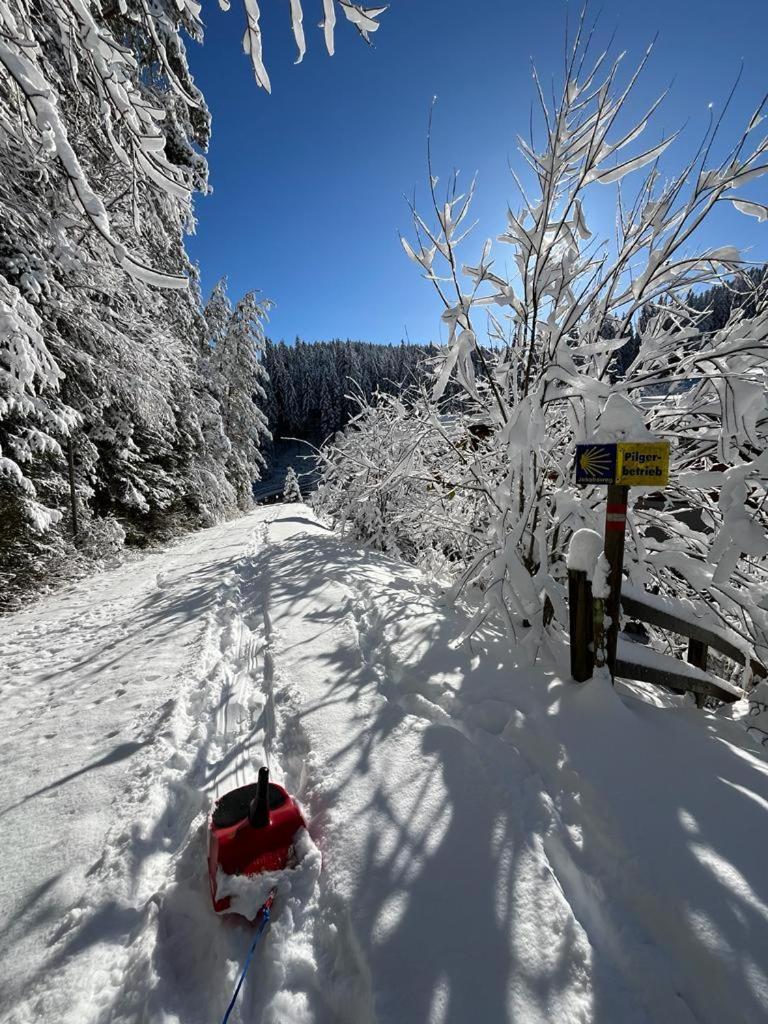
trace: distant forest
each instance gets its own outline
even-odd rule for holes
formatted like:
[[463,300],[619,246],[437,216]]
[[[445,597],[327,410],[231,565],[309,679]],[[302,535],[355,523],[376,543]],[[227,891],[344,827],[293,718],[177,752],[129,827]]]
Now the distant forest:
[[[383,345],[351,340],[307,343],[299,339],[292,345],[266,340],[262,363],[269,376],[264,407],[273,439],[296,437],[319,443],[346,425],[359,408],[353,395],[369,401],[377,390],[390,393],[399,392],[404,384],[415,383],[424,372],[425,361],[438,353],[437,346],[411,344]],[[702,332],[717,331],[726,325],[732,309],[744,305],[746,316],[754,316],[752,284],[768,278],[768,266],[748,269],[744,275],[750,279],[749,285],[736,279],[695,293],[691,290],[684,299],[688,307],[705,315],[701,322]],[[620,377],[635,357],[639,339],[634,336],[617,354],[615,375]],[[658,311],[645,307],[638,326],[642,329],[643,320]],[[269,462],[269,443],[264,443],[264,456]],[[478,362],[476,370],[480,377],[484,371]]]
[[360,407],[352,396],[356,395],[369,401],[377,390],[394,393],[418,379],[426,359],[439,351],[434,345],[390,344],[382,345],[350,340],[308,343],[298,339],[292,344],[266,342],[263,360],[270,381],[265,385],[266,399],[264,407],[273,439],[295,437],[320,442],[345,426]]
[[696,293],[689,292],[686,301],[687,305],[700,312],[708,311],[700,324],[702,332],[710,332],[722,329],[727,324],[732,308],[743,308],[744,316],[753,317],[756,313],[756,295],[753,289],[756,284],[768,282],[768,264],[761,267],[755,267],[745,271],[743,280],[734,279],[726,285],[718,285]]
[[[704,314],[698,323],[701,334],[707,334],[720,330],[725,327],[733,310],[742,308],[745,317],[753,317],[756,312],[756,296],[754,287],[762,282],[764,286],[768,283],[768,264],[758,267],[752,267],[745,271],[742,276],[697,292],[690,289],[684,299],[685,305],[698,314]],[[635,333],[629,342],[618,351],[615,376],[622,376],[639,351],[639,339]],[[657,314],[664,303],[655,308],[644,307],[640,315],[638,327],[641,332],[648,318]]]

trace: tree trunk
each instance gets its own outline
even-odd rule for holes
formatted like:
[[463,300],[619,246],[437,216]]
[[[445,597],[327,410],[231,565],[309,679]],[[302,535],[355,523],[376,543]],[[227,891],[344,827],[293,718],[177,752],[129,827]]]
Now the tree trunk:
[[68,471],[70,498],[71,509],[72,531],[73,538],[77,541],[78,537],[78,526],[77,505],[75,483],[74,450],[72,437],[70,433],[67,445]]

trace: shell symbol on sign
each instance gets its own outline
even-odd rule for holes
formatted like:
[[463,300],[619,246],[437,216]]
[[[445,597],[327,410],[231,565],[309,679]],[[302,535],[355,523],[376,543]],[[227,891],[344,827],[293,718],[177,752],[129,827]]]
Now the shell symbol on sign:
[[580,459],[580,464],[583,471],[591,476],[602,476],[610,466],[610,461],[605,450],[593,447],[588,449],[581,454]]
[[616,463],[616,444],[578,444],[576,450],[576,484],[583,485],[609,484],[614,482]]

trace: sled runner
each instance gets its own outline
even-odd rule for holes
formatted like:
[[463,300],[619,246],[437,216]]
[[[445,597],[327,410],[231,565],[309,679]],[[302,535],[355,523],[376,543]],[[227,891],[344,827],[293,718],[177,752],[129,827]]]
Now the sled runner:
[[258,782],[231,791],[219,799],[214,807],[209,826],[208,859],[209,877],[214,908],[218,913],[227,910],[230,904],[229,895],[217,900],[217,878],[219,867],[225,875],[251,875],[282,870],[291,865],[294,836],[305,823],[298,805],[282,786],[269,782],[269,769],[263,766],[259,771]]

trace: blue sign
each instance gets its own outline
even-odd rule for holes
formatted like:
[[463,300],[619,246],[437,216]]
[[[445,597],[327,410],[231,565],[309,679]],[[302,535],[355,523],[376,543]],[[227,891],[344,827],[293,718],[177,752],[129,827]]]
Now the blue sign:
[[576,483],[582,485],[592,485],[613,484],[616,478],[617,444],[580,444],[576,446]]

